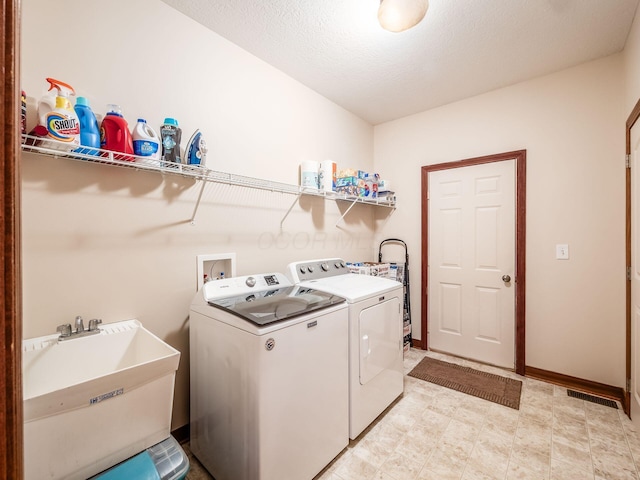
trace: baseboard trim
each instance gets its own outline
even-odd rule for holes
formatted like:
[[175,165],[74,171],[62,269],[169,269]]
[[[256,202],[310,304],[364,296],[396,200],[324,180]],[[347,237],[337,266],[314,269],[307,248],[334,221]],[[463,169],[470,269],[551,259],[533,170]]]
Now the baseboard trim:
[[190,437],[190,428],[189,424],[184,424],[186,425],[181,426],[172,431],[171,434],[176,440],[180,444],[188,442]]
[[590,394],[619,401],[624,409],[626,404],[625,393],[621,387],[616,387],[575,377],[545,370],[529,366],[525,366],[525,376],[531,378],[541,380],[564,387]]

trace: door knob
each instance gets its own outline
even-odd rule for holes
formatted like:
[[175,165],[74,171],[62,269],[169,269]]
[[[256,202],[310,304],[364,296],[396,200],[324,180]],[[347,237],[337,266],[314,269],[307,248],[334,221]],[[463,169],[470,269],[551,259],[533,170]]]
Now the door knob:
[[508,275],[503,275],[502,277],[502,281],[506,283],[509,283],[511,281],[511,277]]

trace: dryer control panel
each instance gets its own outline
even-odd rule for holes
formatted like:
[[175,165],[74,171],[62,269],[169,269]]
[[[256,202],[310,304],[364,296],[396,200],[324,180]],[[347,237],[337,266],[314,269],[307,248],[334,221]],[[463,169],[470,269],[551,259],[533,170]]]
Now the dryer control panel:
[[308,280],[313,280],[341,275],[350,273],[345,260],[338,258],[330,258],[324,259],[311,260],[300,262],[295,262],[288,265],[288,276],[292,279],[293,283],[297,283]]

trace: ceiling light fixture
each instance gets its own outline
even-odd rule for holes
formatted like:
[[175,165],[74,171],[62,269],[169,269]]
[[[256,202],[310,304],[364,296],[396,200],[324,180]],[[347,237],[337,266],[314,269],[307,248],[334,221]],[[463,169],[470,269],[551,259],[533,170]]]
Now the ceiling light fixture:
[[428,0],[381,0],[378,12],[378,19],[381,26],[386,30],[397,33],[407,30],[415,26],[424,18],[429,6]]

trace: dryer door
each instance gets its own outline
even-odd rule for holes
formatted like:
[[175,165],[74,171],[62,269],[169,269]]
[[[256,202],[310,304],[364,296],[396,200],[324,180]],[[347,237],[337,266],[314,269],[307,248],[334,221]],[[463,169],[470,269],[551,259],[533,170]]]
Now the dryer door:
[[402,355],[402,322],[399,297],[395,297],[360,311],[359,320],[360,355],[359,370],[360,384],[364,385],[386,369],[390,368],[396,363],[398,355]]

